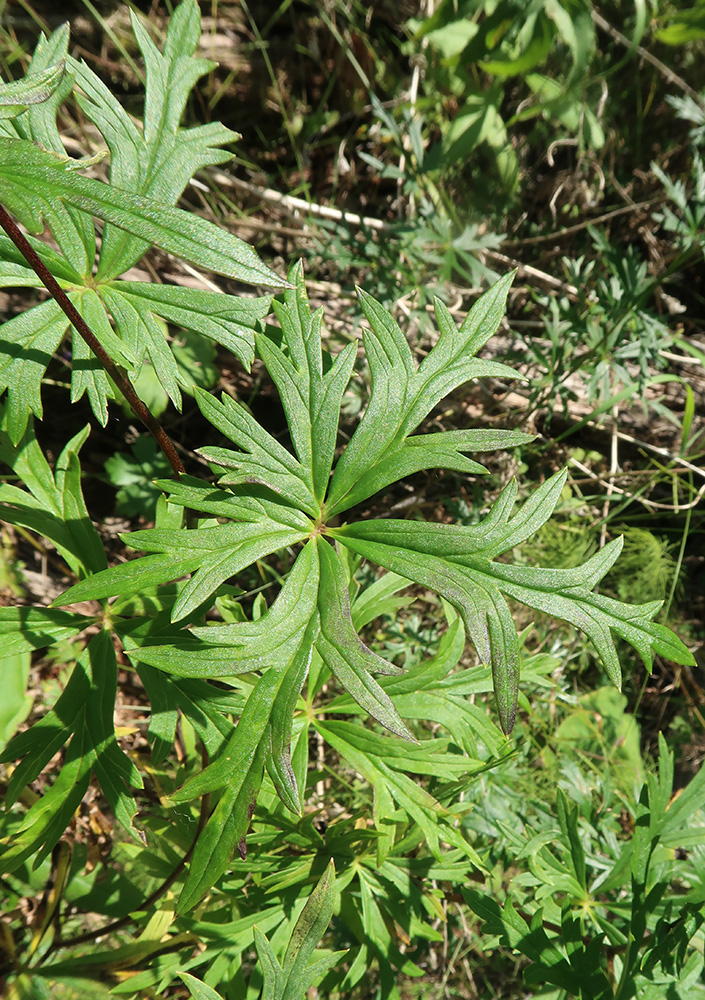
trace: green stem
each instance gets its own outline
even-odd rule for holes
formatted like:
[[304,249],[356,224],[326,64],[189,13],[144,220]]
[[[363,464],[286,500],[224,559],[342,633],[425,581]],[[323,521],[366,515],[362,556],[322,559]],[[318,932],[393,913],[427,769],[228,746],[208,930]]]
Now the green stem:
[[185,473],[185,469],[173,443],[161,425],[138,396],[124,371],[116,365],[59,284],[2,205],[0,205],[0,225],[58,304],[79,334],[100,362],[136,415],[152,434],[168,460],[175,474]]

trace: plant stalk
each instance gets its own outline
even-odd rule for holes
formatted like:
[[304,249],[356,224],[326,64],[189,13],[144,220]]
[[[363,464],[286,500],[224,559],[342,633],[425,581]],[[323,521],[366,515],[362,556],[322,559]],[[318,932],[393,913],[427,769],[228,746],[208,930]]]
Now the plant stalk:
[[85,321],[4,207],[0,203],[0,225],[61,308],[76,330],[100,362],[137,417],[153,435],[175,474],[179,475],[186,471],[172,441],[162,426],[138,396],[124,371],[114,362]]

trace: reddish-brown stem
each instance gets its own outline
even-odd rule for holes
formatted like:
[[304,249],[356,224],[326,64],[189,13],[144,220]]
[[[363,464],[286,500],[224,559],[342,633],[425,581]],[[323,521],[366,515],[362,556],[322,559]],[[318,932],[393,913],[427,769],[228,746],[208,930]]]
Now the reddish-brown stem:
[[96,356],[135,414],[153,435],[176,474],[184,473],[185,469],[173,443],[160,424],[138,396],[127,376],[115,363],[102,346],[99,341],[46,266],[2,205],[0,205],[0,225],[61,308],[76,330]]

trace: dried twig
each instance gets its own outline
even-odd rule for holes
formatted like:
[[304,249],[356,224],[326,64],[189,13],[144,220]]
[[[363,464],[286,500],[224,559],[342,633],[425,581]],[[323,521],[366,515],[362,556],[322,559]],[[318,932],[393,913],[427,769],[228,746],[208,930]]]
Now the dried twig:
[[617,432],[617,437],[632,444],[666,458],[673,463],[678,464],[690,470],[705,480],[705,470],[681,457],[673,454],[665,449],[635,438],[622,432]]
[[[296,217],[302,211],[314,216],[372,229],[381,232],[392,232],[395,226],[381,220],[314,203],[293,196],[280,193],[270,188],[260,188],[236,178],[218,173],[212,176],[220,183],[229,183],[270,203],[278,205]],[[578,298],[579,292],[577,288],[537,268],[495,251],[483,249],[482,253],[489,260],[517,270],[520,276],[547,285],[573,298]]]
[[530,237],[515,241],[507,241],[503,243],[503,247],[521,247],[525,245],[554,241],[581,231],[590,226],[599,225],[621,215],[635,211],[642,208],[650,208],[666,200],[666,196],[657,196],[648,200],[627,205],[574,225],[546,234]]

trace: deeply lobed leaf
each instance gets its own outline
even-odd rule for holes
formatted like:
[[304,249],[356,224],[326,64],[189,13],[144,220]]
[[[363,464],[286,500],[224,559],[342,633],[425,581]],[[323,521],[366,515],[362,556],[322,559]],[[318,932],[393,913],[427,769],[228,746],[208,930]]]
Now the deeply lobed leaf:
[[[6,107],[15,117],[0,119],[0,172],[4,201],[31,233],[41,232],[45,221],[59,247],[59,253],[30,237],[31,243],[116,364],[136,376],[147,361],[173,404],[180,407],[180,388],[188,388],[165,335],[165,320],[224,344],[249,368],[254,354],[254,333],[259,319],[270,308],[268,299],[253,308],[230,296],[182,288],[116,280],[154,245],[248,283],[268,283],[280,288],[288,284],[262,263],[253,248],[203,219],[173,207],[197,169],[229,160],[231,154],[220,147],[238,136],[217,123],[190,129],[180,128],[180,119],[192,86],[214,64],[194,56],[200,35],[200,14],[195,0],[183,0],[171,18],[163,53],[158,50],[136,16],[132,23],[145,59],[147,81],[143,127],[134,122],[92,70],[68,55],[68,29],[66,25],[38,43],[27,78],[6,88]],[[83,339],[72,329],[56,302],[38,305],[3,326],[0,344],[0,391],[9,390],[11,437],[18,441],[31,414],[42,416],[40,383],[53,354],[71,331],[71,394],[74,402],[87,392],[94,413],[104,425],[114,388]],[[82,162],[68,158],[55,120],[61,104],[75,86],[81,107],[102,133],[110,152],[110,183],[81,176],[77,169],[95,163],[103,154]],[[0,285],[40,287],[41,281],[5,237],[0,240]],[[105,221],[96,265],[95,216]]]

